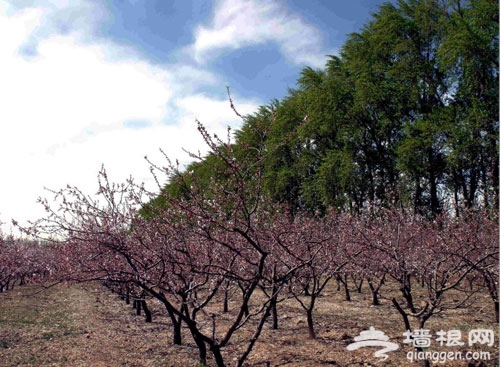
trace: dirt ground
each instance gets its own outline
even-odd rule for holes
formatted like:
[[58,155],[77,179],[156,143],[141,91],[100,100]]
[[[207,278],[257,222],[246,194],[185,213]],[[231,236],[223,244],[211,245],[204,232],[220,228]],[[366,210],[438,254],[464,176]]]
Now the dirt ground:
[[[184,345],[175,347],[171,342],[170,322],[161,306],[151,301],[150,306],[153,311],[153,323],[145,323],[143,316],[137,316],[131,306],[98,285],[67,285],[61,284],[42,291],[39,286],[31,285],[16,288],[12,291],[0,294],[0,367],[39,366],[77,367],[81,366],[102,367],[126,366],[131,367],[198,367],[197,350],[187,330],[183,330]],[[309,340],[305,316],[297,302],[289,299],[278,306],[280,324],[278,330],[272,330],[268,324],[248,359],[246,366],[259,367],[368,366],[419,366],[420,364],[407,358],[407,354],[415,349],[404,342],[402,319],[387,299],[383,299],[381,306],[370,306],[370,296],[367,288],[362,293],[352,292],[352,301],[347,302],[333,284],[319,300],[315,314],[317,339]],[[439,354],[460,351],[465,357],[467,352],[490,352],[490,360],[447,360],[445,364],[436,360],[435,366],[498,366],[498,330],[493,315],[491,302],[486,295],[479,295],[474,305],[466,309],[454,310],[431,318],[426,325],[433,335],[432,345],[428,349],[438,358]],[[388,357],[384,362],[373,354],[382,347],[364,347],[350,351],[345,348],[363,331],[367,331],[371,327],[384,332],[400,349],[387,353]],[[471,329],[493,329],[495,333],[495,344],[491,347],[477,343],[469,347],[467,343],[468,334]],[[435,333],[441,330],[461,330],[463,346],[439,346]],[[234,363],[230,350],[251,335],[242,332],[226,350],[228,364]],[[209,366],[214,366],[213,361],[209,360]]]

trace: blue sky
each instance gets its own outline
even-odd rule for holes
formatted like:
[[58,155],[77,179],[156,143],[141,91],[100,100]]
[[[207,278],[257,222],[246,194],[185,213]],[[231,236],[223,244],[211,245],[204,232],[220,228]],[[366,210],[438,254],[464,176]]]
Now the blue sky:
[[[177,63],[181,57],[178,52],[185,46],[195,42],[198,30],[213,27],[217,11],[222,11],[226,2],[194,1],[133,1],[111,0],[106,3],[107,8],[115,15],[114,20],[99,30],[99,36],[107,37],[126,45],[131,45],[144,55],[152,62],[162,64]],[[293,55],[285,55],[280,46],[280,38],[269,35],[268,39],[251,38],[242,47],[233,49],[228,47],[214,51],[215,56],[211,55],[202,61],[202,65],[217,73],[236,90],[244,90],[246,95],[266,100],[282,97],[288,88],[294,86],[300,68],[309,63],[300,59],[295,60]],[[262,13],[271,20],[274,14],[285,18],[284,21],[298,21],[296,30],[310,35],[310,39],[305,39],[314,55],[314,66],[319,67],[323,65],[325,59],[324,55],[336,53],[343,43],[346,34],[357,31],[381,2],[380,0],[329,1],[311,0],[288,0],[290,1],[257,2],[255,7],[262,8],[262,4],[273,3],[272,10]],[[242,26],[249,27],[251,36],[257,33],[252,30],[252,20]]]
[[229,125],[237,128],[241,123],[228,106],[225,86],[230,87],[236,106],[242,114],[251,113],[274,98],[281,98],[293,86],[303,66],[322,67],[328,54],[336,54],[349,33],[359,31],[382,0],[214,0],[0,0],[0,34],[7,35],[0,45],[0,98],[3,106],[0,110],[0,149],[4,179],[0,183],[0,221],[7,222],[13,217],[21,221],[42,215],[35,201],[38,196],[48,196],[43,187],[57,189],[72,184],[89,193],[96,192],[96,174],[103,163],[113,179],[120,182],[131,174],[137,181],[153,184],[144,155],[161,161],[160,147],[172,158],[186,163],[189,159],[182,149],[204,151],[204,145],[196,131],[196,118],[205,124],[210,131],[220,134]]

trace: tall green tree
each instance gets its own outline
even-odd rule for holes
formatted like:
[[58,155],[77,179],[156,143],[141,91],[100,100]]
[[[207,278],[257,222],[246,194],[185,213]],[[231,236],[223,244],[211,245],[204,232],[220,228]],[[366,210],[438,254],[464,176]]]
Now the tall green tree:
[[353,111],[354,123],[360,131],[358,138],[359,156],[365,169],[368,182],[370,201],[383,205],[406,196],[416,210],[421,211],[428,207],[434,213],[440,212],[440,199],[438,195],[438,188],[443,177],[442,153],[438,142],[441,134],[439,111],[443,108],[447,89],[444,75],[440,70],[436,60],[436,53],[442,38],[441,16],[442,8],[437,0],[414,0],[384,4],[371,22],[358,34],[352,35],[342,51],[355,89],[356,100]]
[[[250,180],[258,172],[263,172],[264,193],[277,202],[287,203],[292,211],[325,211],[332,207],[342,211],[360,211],[366,208],[392,207],[397,204],[412,208],[415,212],[433,217],[453,205],[459,215],[462,207],[483,206],[497,208],[499,195],[498,144],[498,3],[492,0],[401,0],[383,4],[368,23],[357,33],[350,34],[338,56],[329,56],[324,69],[303,68],[294,88],[281,101],[275,100],[245,118],[242,128],[235,133],[236,141],[221,148],[230,149]],[[190,180],[204,181],[201,186],[209,190],[211,182],[224,180],[224,164],[209,156],[175,176],[166,189],[181,195],[189,195]]]
[[449,133],[447,144],[448,153],[446,158],[449,169],[448,185],[452,191],[456,208],[463,206],[470,208],[476,205],[498,208],[498,120],[498,99],[498,52],[498,2],[491,0],[451,0],[447,2],[446,25],[446,36],[438,53],[439,60],[449,76],[453,87],[449,97],[450,116],[449,123]]

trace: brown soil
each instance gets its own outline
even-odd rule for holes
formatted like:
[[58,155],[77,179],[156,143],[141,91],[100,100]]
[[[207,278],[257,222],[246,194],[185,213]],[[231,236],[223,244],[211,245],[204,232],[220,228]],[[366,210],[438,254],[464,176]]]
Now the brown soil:
[[[0,294],[0,367],[34,366],[149,367],[157,366],[168,367],[198,367],[197,350],[187,330],[183,330],[184,346],[175,346],[171,344],[170,322],[161,306],[153,301],[148,301],[153,312],[153,323],[145,323],[143,316],[135,316],[135,311],[118,297],[97,285],[75,285],[69,286],[61,284],[41,291],[39,286],[30,285],[16,288],[12,291]],[[297,367],[332,366],[420,366],[417,362],[411,363],[406,354],[414,349],[404,342],[402,319],[387,299],[382,299],[382,306],[370,306],[370,296],[366,288],[362,293],[352,292],[352,302],[343,301],[343,294],[332,284],[323,297],[319,299],[315,314],[317,339],[309,340],[305,314],[295,300],[288,300],[279,304],[279,330],[271,330],[269,321],[245,366],[260,367],[268,366]],[[454,310],[432,317],[425,326],[433,335],[432,346],[427,350],[432,352],[479,351],[490,352],[490,360],[472,361],[450,361],[433,364],[441,366],[498,366],[498,331],[493,315],[491,302],[486,295],[479,295],[474,304],[466,309]],[[378,347],[365,347],[352,351],[345,350],[347,345],[354,342],[354,338],[371,326],[386,333],[391,342],[399,343],[399,350],[388,353],[389,357],[384,362],[374,355]],[[495,345],[491,347],[477,344],[469,347],[467,342],[470,329],[493,329],[495,333]],[[437,330],[461,330],[463,346],[441,347],[435,339]],[[250,332],[242,332],[234,340],[232,345],[227,348],[226,354],[250,336]],[[234,363],[233,356],[227,356],[228,365]],[[213,361],[209,360],[209,366],[214,366]]]

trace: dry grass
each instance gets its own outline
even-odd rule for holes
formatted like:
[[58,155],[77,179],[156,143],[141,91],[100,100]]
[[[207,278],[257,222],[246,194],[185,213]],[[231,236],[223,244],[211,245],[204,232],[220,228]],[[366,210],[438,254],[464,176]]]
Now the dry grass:
[[[142,317],[135,316],[135,311],[116,296],[96,285],[59,285],[33,295],[39,288],[35,286],[17,287],[14,291],[0,294],[0,367],[27,366],[105,366],[170,367],[179,366],[198,367],[196,349],[187,330],[183,330],[184,346],[172,346],[171,341],[170,322],[161,306],[151,301],[150,305],[154,313],[153,323],[146,324]],[[333,284],[319,300],[315,313],[318,338],[310,341],[303,312],[293,299],[279,304],[280,328],[272,331],[268,324],[247,362],[247,366],[258,367],[268,366],[297,367],[328,366],[419,366],[406,358],[406,353],[413,349],[403,343],[403,325],[400,317],[386,299],[381,306],[370,306],[370,296],[366,290],[360,294],[353,292],[351,302],[343,301],[343,294],[336,291]],[[434,341],[429,351],[483,350],[490,352],[492,360],[483,362],[482,366],[498,366],[497,327],[492,312],[491,302],[486,295],[480,295],[471,308],[446,312],[445,316],[440,315],[430,319],[426,327],[432,331],[457,329],[462,331],[462,341],[467,342],[468,330],[480,328],[495,329],[495,347],[479,346],[441,347]],[[382,362],[372,354],[377,348],[362,348],[355,351],[347,351],[346,347],[362,330],[366,330],[371,326],[383,331],[401,347],[398,351],[390,352],[388,360]],[[241,333],[226,350],[238,347],[250,334]],[[448,361],[444,366],[480,366],[469,361]],[[230,355],[227,362],[233,362]]]

